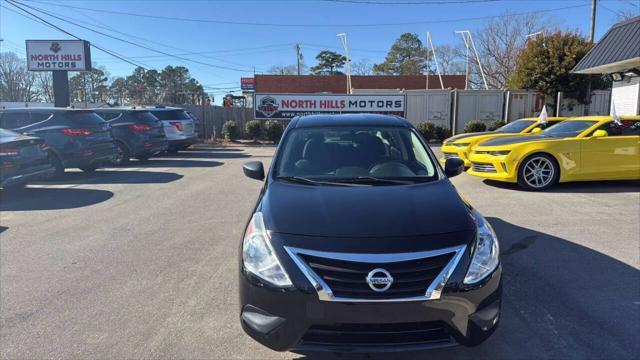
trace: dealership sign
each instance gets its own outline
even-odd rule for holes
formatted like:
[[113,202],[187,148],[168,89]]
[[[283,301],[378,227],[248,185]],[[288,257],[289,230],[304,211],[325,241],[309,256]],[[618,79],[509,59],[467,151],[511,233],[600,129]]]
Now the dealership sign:
[[28,62],[28,71],[53,71],[57,70],[76,71],[91,71],[91,66],[90,47],[89,42],[82,40],[26,40],[26,54]]
[[372,113],[404,116],[405,108],[405,95],[368,95],[294,94],[255,94],[254,105],[254,115],[256,119],[288,119],[298,116],[316,114]]
[[254,91],[255,89],[255,83],[254,78],[244,77],[242,77],[241,80],[241,90],[246,91]]

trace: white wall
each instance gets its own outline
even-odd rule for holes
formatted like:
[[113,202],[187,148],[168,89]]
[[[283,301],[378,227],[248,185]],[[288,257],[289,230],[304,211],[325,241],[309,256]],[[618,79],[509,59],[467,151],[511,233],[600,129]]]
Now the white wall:
[[636,76],[635,77],[627,78],[621,81],[614,81],[612,91],[612,103],[615,107],[615,110],[618,115],[640,115],[640,77]]

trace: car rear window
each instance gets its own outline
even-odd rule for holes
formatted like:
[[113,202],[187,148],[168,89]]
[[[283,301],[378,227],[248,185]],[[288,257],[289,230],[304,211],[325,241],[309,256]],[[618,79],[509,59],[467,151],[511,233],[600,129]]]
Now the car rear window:
[[137,121],[147,123],[156,123],[158,122],[158,118],[148,111],[132,111],[129,115]]
[[151,110],[151,113],[159,119],[162,120],[191,120],[191,119],[185,111],[181,110]]
[[64,114],[65,117],[75,123],[80,124],[87,124],[96,125],[101,124],[106,121],[95,112],[91,111],[69,111]]

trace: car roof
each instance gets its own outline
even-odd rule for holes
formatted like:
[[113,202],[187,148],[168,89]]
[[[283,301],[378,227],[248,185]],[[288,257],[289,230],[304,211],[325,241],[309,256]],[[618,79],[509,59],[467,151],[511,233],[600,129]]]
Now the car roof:
[[114,112],[112,113],[121,112],[148,112],[151,110],[147,108],[140,108],[132,107],[130,108],[97,108],[93,109],[94,111],[99,112]]
[[26,111],[35,112],[94,112],[94,109],[83,109],[75,108],[67,107],[69,108],[53,107],[26,107],[22,108],[9,108],[1,110],[7,112],[22,112]]
[[311,115],[296,117],[291,120],[295,122],[293,126],[297,128],[316,127],[345,126],[394,126],[409,127],[412,125],[402,117],[390,115],[370,114],[336,114],[334,115]]
[[[547,117],[547,120],[552,121],[563,121],[569,118],[567,117]],[[524,118],[523,118],[515,120],[513,121],[524,120],[530,120],[528,121],[534,120],[538,120],[541,118],[539,117],[526,117]]]
[[[566,120],[568,121],[598,121],[613,120],[613,116],[577,116],[579,117],[573,117]],[[619,116],[621,120],[640,120],[640,116]]]

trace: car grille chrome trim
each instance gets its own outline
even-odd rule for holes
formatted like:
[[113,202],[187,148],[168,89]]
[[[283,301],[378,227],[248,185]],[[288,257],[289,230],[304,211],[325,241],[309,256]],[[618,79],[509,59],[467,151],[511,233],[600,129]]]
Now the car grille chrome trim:
[[[392,253],[380,254],[327,252],[284,246],[285,250],[316,290],[320,301],[348,302],[401,302],[435,300],[440,299],[442,291],[451,275],[457,266],[466,249],[466,244],[437,250],[405,253]],[[307,255],[329,259],[365,263],[395,263],[405,261],[416,260],[439,256],[447,254],[454,254],[449,261],[428,286],[424,295],[409,297],[385,298],[379,299],[335,296],[329,285],[314,271],[300,255]]]
[[472,162],[472,167],[473,171],[480,172],[491,173],[495,173],[497,172],[493,164],[479,163]]

